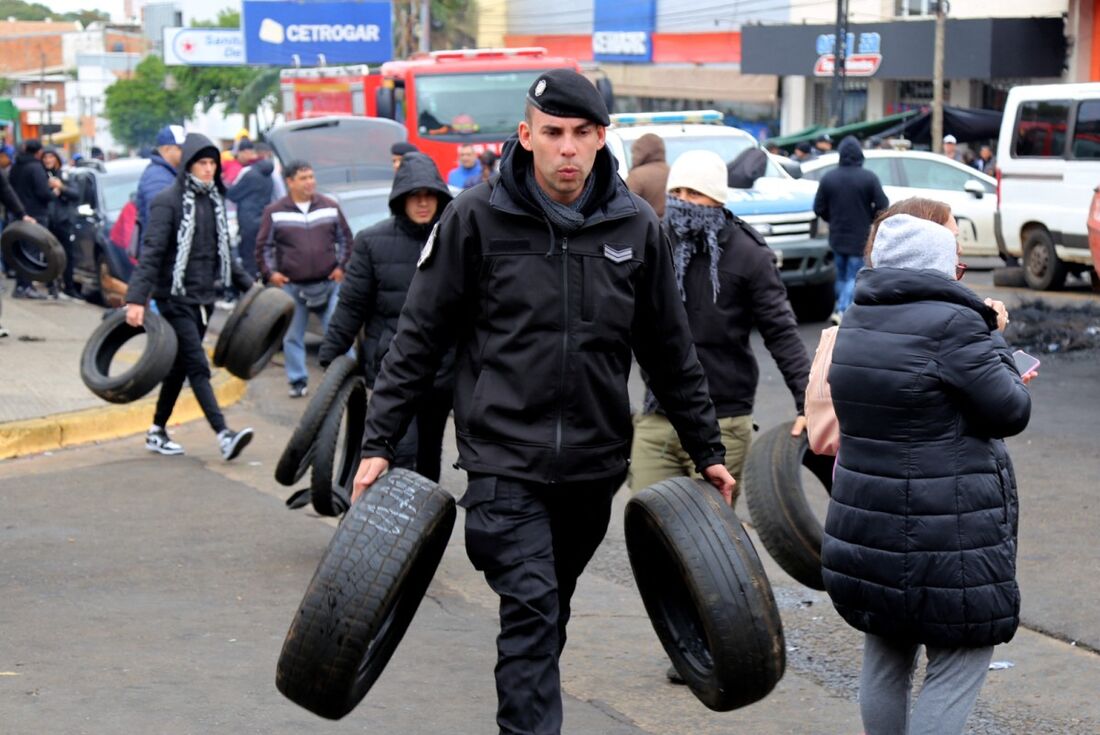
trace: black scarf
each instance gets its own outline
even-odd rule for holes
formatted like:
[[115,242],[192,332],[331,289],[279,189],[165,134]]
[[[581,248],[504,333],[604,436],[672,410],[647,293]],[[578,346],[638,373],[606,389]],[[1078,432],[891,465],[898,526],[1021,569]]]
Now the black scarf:
[[709,255],[710,263],[709,269],[712,288],[712,297],[715,303],[720,289],[718,274],[718,262],[723,250],[717,237],[728,222],[725,207],[712,207],[694,204],[669,196],[667,200],[665,220],[675,235],[673,246],[674,268],[682,300],[686,300],[683,282],[687,266],[696,253],[705,253]]
[[594,173],[590,173],[580,196],[570,204],[566,205],[551,199],[536,181],[533,166],[526,170],[525,185],[532,198],[539,206],[555,229],[565,234],[571,234],[583,226],[585,219],[585,214],[594,198],[596,189]]

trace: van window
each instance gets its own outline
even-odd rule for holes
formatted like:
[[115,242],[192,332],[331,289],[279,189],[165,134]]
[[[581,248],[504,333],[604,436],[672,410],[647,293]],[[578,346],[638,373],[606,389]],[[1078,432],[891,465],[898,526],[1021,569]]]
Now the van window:
[[1081,102],[1078,107],[1075,130],[1073,140],[1073,157],[1079,159],[1100,159],[1100,100]]
[[1024,102],[1020,104],[1012,149],[1012,157],[1063,157],[1065,153],[1066,133],[1068,125],[1070,102],[1066,100]]

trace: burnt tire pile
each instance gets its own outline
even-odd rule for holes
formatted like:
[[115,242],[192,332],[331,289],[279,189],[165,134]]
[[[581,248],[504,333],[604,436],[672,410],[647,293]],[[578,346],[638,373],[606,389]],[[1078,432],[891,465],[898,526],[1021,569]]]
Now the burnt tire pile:
[[832,486],[833,458],[816,455],[810,451],[806,433],[796,438],[790,435],[793,422],[786,422],[764,433],[752,443],[746,462],[743,479],[743,489],[752,519],[764,547],[783,570],[800,583],[817,590],[824,590],[821,568],[822,523],[815,514],[807,498],[807,491],[820,493],[820,488],[806,488],[803,482],[803,468],[808,469],[829,494]]
[[353,480],[358,466],[366,412],[367,392],[365,381],[354,359],[342,354],[329,365],[320,384],[307,405],[276,466],[275,478],[279,483],[289,486],[299,481],[312,466],[308,495],[315,511],[323,516],[339,516],[349,508]]
[[646,488],[628,502],[625,518],[625,536],[631,566],[648,615],[662,646],[693,693],[705,706],[716,711],[729,711],[762,700],[780,680],[785,670],[785,645],[781,619],[766,575],[750,539],[734,511],[710,485],[687,478],[674,478]]
[[277,666],[276,687],[289,699],[319,716],[340,720],[363,699],[385,667],[407,629],[442,558],[456,518],[455,500],[436,484],[408,470],[394,469],[375,482],[344,517],[325,553],[289,629]]
[[285,334],[292,320],[295,306],[293,299],[281,289],[274,287],[263,288],[257,285],[241,296],[220,334],[214,350],[213,362],[216,367],[225,367],[230,373],[244,380],[250,380],[261,371],[280,348]]
[[7,266],[14,269],[20,277],[30,281],[49,283],[60,277],[65,270],[67,259],[61,243],[44,227],[39,224],[20,220],[6,225],[0,238],[0,251]]

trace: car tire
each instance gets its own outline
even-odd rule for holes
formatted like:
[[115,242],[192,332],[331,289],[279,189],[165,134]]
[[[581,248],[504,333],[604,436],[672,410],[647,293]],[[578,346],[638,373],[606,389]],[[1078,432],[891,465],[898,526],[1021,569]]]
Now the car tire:
[[673,478],[643,489],[628,502],[625,514],[625,537],[631,566],[648,615],[658,637],[675,668],[698,699],[711,710],[727,711],[751,704],[768,695],[785,671],[785,645],[781,619],[765,572],[748,535],[734,511],[710,485],[687,478]]
[[342,386],[353,373],[357,372],[356,360],[346,355],[339,355],[327,368],[319,386],[310,399],[294,431],[286,445],[275,469],[275,479],[282,485],[291,486],[303,477],[311,465],[313,449],[327,414]]
[[1063,288],[1067,272],[1066,264],[1058,258],[1053,240],[1045,229],[1032,229],[1025,239],[1023,250],[1023,261],[1024,275],[1028,286],[1034,290],[1046,290],[1057,291]]
[[1024,288],[1029,285],[1025,276],[1025,269],[1021,266],[1006,266],[993,269],[993,285],[997,287],[1020,288]]
[[5,264],[14,269],[21,278],[36,282],[49,283],[61,276],[65,269],[67,261],[65,251],[56,237],[40,224],[18,220],[5,226],[0,237],[0,250]]
[[831,493],[834,458],[814,454],[810,451],[808,438],[805,432],[799,437],[790,436],[792,422],[786,422],[765,432],[752,442],[746,462],[743,478],[743,489],[754,526],[764,547],[785,572],[799,582],[813,589],[824,590],[821,568],[821,550],[823,526],[809,505],[802,479],[802,467],[808,468],[824,486],[826,491]]
[[223,326],[216,342],[212,362],[217,367],[224,367],[228,353],[232,336],[236,333],[237,326],[255,299],[265,288],[257,282],[248,290],[240,295],[237,302]]
[[828,320],[835,307],[835,291],[833,282],[790,288],[789,297],[792,308],[799,323],[819,323]]
[[222,352],[223,366],[234,375],[244,380],[250,380],[258,374],[281,347],[283,338],[292,321],[295,307],[293,298],[280,289],[272,287],[263,289],[250,298],[247,304],[239,304],[234,311],[244,306],[238,319],[231,325],[227,322],[227,327],[219,337],[219,343],[225,336],[226,344]]
[[[159,385],[168,374],[175,360],[178,346],[176,333],[165,319],[150,310],[145,311],[143,327],[132,327],[126,323],[125,308],[107,314],[100,324],[93,332],[85,346],[81,358],[81,377],[85,385],[97,396],[112,403],[128,403],[138,400]],[[144,331],[146,335],[145,349],[135,364],[121,375],[109,376],[109,369],[113,357],[126,342]]]
[[313,577],[288,632],[277,665],[276,686],[287,698],[319,716],[340,720],[362,700],[385,667],[409,625],[443,555],[456,519],[455,500],[436,484],[408,470],[394,469],[375,482],[343,518]]
[[310,487],[311,501],[316,513],[325,516],[338,516],[345,512],[350,504],[353,483],[359,464],[367,401],[366,381],[361,375],[352,375],[344,382],[331,404],[320,429],[312,454],[312,470]]

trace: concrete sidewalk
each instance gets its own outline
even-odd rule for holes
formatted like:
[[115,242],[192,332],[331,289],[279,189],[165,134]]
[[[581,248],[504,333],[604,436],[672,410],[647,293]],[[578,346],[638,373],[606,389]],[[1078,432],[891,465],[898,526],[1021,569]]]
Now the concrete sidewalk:
[[[74,445],[132,435],[146,430],[151,420],[157,391],[138,401],[123,405],[107,403],[89,391],[80,378],[80,358],[86,341],[106,313],[105,309],[79,301],[30,301],[12,299],[10,287],[3,295],[2,324],[11,334],[0,341],[0,459],[40,453]],[[212,381],[220,404],[226,406],[237,402],[245,394],[246,384],[224,371],[215,369]],[[189,388],[184,388],[170,422],[175,425],[202,418],[202,412]],[[218,336],[212,329],[206,340],[211,347]]]

